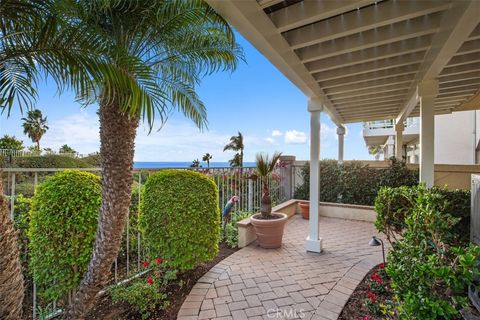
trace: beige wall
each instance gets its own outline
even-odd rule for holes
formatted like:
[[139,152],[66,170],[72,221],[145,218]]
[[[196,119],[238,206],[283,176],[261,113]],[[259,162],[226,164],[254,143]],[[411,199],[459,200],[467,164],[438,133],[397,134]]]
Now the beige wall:
[[475,130],[476,116],[475,111],[465,111],[461,112],[455,112],[451,114],[441,115],[437,115],[435,118],[435,163],[440,164],[475,164]]

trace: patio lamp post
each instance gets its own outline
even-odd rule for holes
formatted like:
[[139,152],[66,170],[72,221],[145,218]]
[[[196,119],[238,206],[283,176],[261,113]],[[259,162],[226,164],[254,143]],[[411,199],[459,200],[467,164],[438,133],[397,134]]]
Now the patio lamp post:
[[385,257],[384,242],[380,239],[375,236],[372,236],[372,238],[369,242],[369,246],[382,246],[382,252],[383,260],[384,266],[386,262]]

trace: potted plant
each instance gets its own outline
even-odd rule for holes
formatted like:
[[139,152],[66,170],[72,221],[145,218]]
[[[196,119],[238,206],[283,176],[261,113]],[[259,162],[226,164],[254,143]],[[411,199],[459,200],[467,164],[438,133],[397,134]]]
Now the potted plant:
[[256,172],[257,178],[262,178],[262,183],[261,212],[252,216],[251,218],[251,222],[254,227],[260,246],[264,248],[277,248],[281,246],[283,235],[284,226],[288,218],[287,214],[281,213],[272,213],[272,209],[270,192],[268,180],[274,170],[277,163],[282,153],[275,152],[271,158],[268,154],[260,153],[256,155]]
[[302,217],[305,219],[309,219],[309,213],[310,207],[309,202],[299,202],[299,206],[301,211]]

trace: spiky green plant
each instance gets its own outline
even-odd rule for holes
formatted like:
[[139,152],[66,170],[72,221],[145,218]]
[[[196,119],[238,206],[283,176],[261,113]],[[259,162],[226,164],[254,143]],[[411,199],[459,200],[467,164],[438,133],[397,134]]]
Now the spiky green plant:
[[281,152],[273,152],[275,153],[271,156],[265,153],[256,153],[256,168],[257,178],[260,178],[262,183],[261,211],[262,218],[267,219],[271,218],[271,213],[272,209],[271,202],[270,190],[268,181],[276,166],[281,156]]

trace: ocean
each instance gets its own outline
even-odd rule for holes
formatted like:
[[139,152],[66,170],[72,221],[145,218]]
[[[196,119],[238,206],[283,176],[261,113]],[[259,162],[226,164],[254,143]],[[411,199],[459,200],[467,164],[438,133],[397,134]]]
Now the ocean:
[[[138,161],[133,163],[135,169],[158,168],[189,168],[192,162],[146,162]],[[210,167],[213,168],[215,167],[220,168],[225,168],[230,167],[229,162],[210,162]],[[244,167],[255,167],[255,162],[244,162]],[[200,162],[201,166],[205,168],[208,165],[204,162]]]

